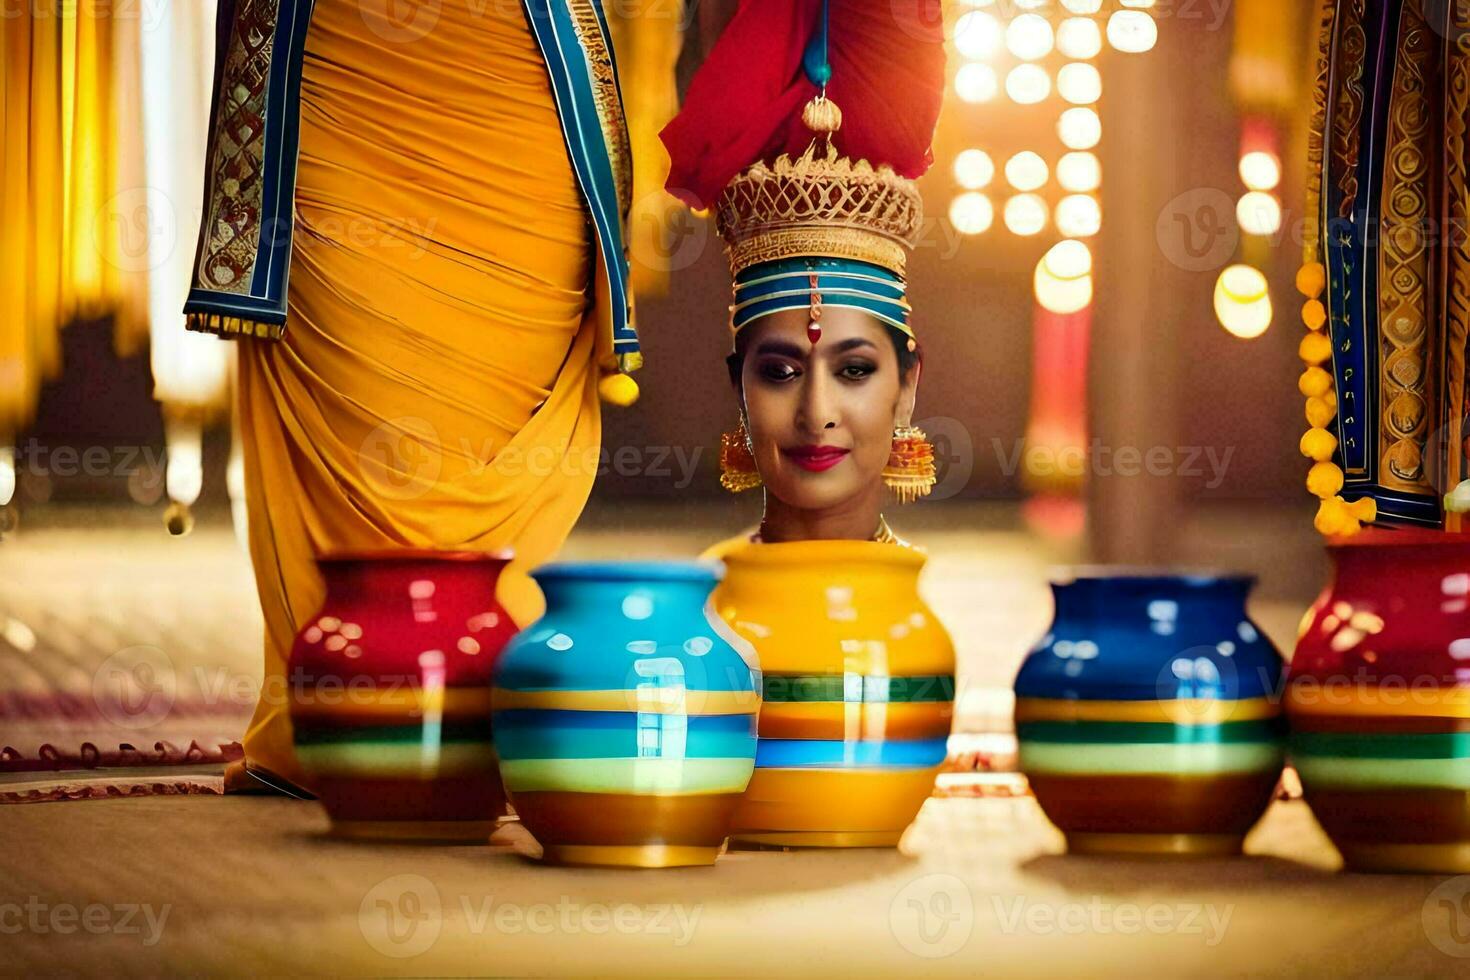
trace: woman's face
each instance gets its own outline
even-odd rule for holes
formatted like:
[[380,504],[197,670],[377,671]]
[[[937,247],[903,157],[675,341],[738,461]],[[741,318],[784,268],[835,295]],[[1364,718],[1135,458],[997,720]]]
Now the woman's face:
[[863,312],[831,306],[822,313],[820,338],[814,345],[807,337],[809,318],[805,310],[786,310],[764,317],[743,328],[742,392],[754,459],[767,491],[792,508],[824,511],[861,494],[874,492],[889,456],[894,425],[907,424],[912,413],[918,370],[911,370],[907,379],[900,376],[898,359],[887,327]]

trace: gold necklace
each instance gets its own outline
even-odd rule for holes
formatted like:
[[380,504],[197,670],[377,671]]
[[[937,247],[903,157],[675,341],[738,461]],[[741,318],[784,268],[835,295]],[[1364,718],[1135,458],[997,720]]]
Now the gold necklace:
[[[880,513],[878,521],[878,526],[869,540],[876,543],[895,544],[902,546],[908,546],[907,542],[900,538],[891,528]],[[763,537],[759,529],[749,537],[752,543],[763,543]]]

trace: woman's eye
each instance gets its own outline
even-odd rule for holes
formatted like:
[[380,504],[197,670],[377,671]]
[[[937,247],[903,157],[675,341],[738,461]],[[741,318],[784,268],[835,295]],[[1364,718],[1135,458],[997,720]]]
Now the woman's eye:
[[788,364],[778,361],[770,361],[761,363],[759,370],[762,377],[767,380],[774,381],[787,381],[797,376],[798,372]]
[[862,380],[874,373],[877,367],[869,363],[855,362],[844,365],[839,372],[841,377],[848,380]]

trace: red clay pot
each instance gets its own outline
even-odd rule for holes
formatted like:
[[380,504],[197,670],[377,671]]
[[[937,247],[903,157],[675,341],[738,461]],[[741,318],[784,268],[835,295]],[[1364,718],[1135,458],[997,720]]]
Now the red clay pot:
[[431,552],[337,554],[319,562],[328,589],[323,607],[299,632],[291,654],[289,682],[294,739],[299,762],[313,780],[338,836],[473,841],[486,839],[507,808],[492,742],[490,711],[491,678],[497,657],[517,629],[496,598],[496,583],[509,558],[503,554]]
[[1312,810],[1352,870],[1470,873],[1470,535],[1428,531],[1375,529],[1329,543],[1334,579],[1307,614],[1288,674],[1287,711],[1291,726],[1291,753]]

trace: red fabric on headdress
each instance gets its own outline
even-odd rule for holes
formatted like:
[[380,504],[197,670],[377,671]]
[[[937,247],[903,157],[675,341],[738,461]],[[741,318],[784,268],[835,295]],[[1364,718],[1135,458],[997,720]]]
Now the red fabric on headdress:
[[[672,160],[667,190],[692,207],[708,207],[732,178],[757,161],[770,161],[783,153],[798,155],[811,143],[812,134],[801,121],[802,108],[818,91],[802,71],[802,55],[821,15],[821,0],[744,0],[693,79],[681,111],[660,134]],[[902,176],[917,179],[932,163],[931,143],[945,87],[945,57],[940,0],[829,0],[829,60],[833,71],[826,94],[843,112],[843,124],[832,140],[842,155],[890,166]]]

